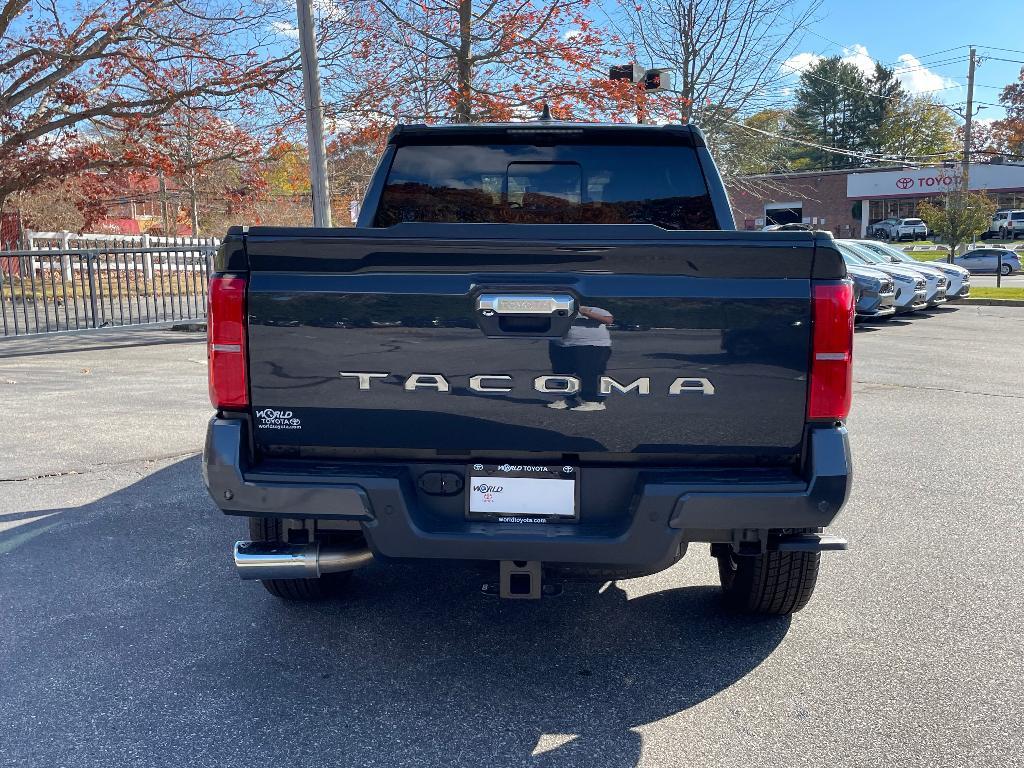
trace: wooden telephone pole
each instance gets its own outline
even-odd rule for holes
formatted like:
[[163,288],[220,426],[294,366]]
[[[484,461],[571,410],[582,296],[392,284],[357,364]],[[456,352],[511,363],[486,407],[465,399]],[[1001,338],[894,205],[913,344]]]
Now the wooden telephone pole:
[[969,173],[972,133],[973,108],[976,62],[976,49],[971,46],[969,54],[969,65],[965,119],[964,144],[961,187],[965,193],[969,188]]
[[328,227],[332,226],[325,145],[323,131],[323,118],[316,43],[313,24],[312,0],[297,0],[299,40],[308,143],[313,215],[313,226],[318,227]]

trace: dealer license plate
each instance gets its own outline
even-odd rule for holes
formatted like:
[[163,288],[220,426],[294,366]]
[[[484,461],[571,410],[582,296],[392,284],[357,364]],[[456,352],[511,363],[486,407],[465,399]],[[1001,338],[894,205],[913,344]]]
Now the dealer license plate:
[[470,466],[468,473],[467,515],[472,519],[485,519],[503,522],[546,522],[571,521],[578,518],[578,469],[571,466],[530,465],[514,464],[475,464]]

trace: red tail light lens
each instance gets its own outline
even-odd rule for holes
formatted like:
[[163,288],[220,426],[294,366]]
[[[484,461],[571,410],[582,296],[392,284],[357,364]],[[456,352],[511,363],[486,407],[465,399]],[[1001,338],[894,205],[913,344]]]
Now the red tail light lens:
[[848,416],[852,399],[852,355],[854,316],[854,295],[852,283],[846,282],[835,284],[813,286],[813,339],[809,394],[808,415],[810,419],[842,420]]
[[245,279],[236,277],[215,277],[210,280],[208,310],[208,368],[210,400],[215,408],[243,408],[248,406],[248,394],[246,374]]

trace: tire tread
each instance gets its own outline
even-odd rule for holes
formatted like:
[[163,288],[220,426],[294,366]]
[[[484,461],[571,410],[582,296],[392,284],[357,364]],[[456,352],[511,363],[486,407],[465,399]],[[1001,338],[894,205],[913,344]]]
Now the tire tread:
[[726,600],[734,607],[744,612],[773,615],[787,615],[797,612],[806,606],[814,592],[820,565],[820,552],[767,552],[760,555],[748,556],[734,556],[730,553],[719,556],[719,569]]

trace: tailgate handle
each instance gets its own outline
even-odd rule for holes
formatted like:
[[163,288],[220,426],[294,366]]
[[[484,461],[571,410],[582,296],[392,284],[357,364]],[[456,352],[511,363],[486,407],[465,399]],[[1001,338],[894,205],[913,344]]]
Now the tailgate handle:
[[575,311],[575,299],[571,295],[559,294],[529,295],[523,294],[481,294],[477,300],[477,311],[486,317],[497,315],[502,316],[571,316]]
[[564,336],[568,331],[576,314],[577,304],[574,295],[559,293],[481,293],[476,300],[476,317],[478,325],[487,337],[538,337],[555,338]]

